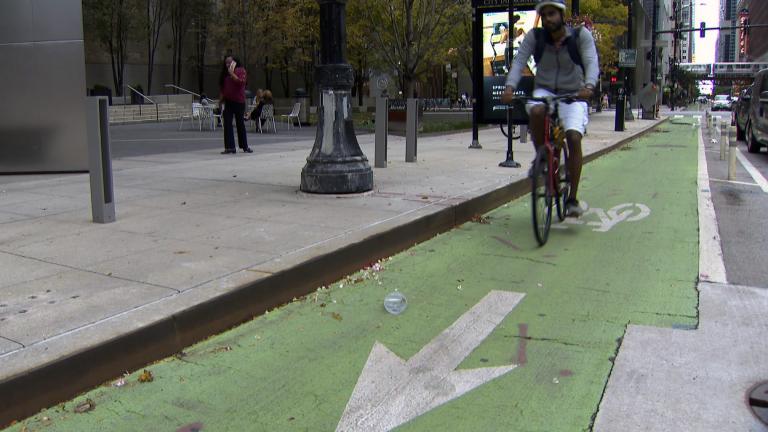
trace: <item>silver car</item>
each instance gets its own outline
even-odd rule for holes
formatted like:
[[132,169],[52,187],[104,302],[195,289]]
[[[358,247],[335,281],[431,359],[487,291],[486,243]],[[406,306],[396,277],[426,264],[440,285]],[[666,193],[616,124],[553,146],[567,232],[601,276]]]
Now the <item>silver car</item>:
[[713,102],[712,107],[712,111],[726,110],[727,111],[731,109],[731,100],[730,96],[724,95],[716,95]]

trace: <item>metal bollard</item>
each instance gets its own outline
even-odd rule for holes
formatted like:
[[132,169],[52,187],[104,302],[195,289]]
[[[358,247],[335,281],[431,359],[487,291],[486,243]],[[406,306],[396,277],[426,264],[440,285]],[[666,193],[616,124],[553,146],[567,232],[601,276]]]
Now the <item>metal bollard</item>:
[[729,153],[728,176],[728,180],[732,181],[736,180],[736,165],[738,146],[738,140],[730,140],[729,144]]
[[406,138],[406,149],[405,162],[416,162],[417,154],[418,122],[418,111],[419,103],[418,99],[410,98],[407,101]]
[[520,125],[520,143],[527,143],[528,139],[528,125],[524,124],[525,125]]
[[115,212],[109,128],[109,112],[108,99],[104,97],[93,97],[87,99],[87,123],[89,151],[89,165],[92,213],[93,221],[97,223],[108,223],[116,221]]
[[378,97],[376,101],[375,128],[375,161],[374,166],[377,168],[387,168],[388,127],[388,107],[389,99],[385,97]]
[[721,126],[720,149],[720,160],[726,160],[726,149],[728,146],[730,126],[723,122],[723,125]]
[[619,88],[619,93],[616,104],[615,119],[614,131],[621,132],[625,130],[625,124],[626,116],[625,112],[626,106],[626,96],[623,89]]

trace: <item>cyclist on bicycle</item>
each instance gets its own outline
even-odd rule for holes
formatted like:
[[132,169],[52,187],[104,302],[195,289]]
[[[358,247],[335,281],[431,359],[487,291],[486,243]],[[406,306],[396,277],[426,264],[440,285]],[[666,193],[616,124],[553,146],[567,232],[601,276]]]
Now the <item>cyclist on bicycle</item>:
[[[599,74],[598,59],[593,35],[584,27],[577,31],[565,25],[566,0],[539,0],[535,8],[541,18],[545,43],[539,53],[541,57],[537,59],[535,85],[533,97],[545,97],[577,94],[579,100],[571,103],[559,102],[558,109],[561,122],[566,132],[566,138],[569,149],[568,168],[571,178],[571,189],[566,204],[566,216],[579,217],[584,211],[577,199],[577,195],[582,165],[582,155],[581,142],[588,120],[588,106],[586,101],[592,97]],[[507,78],[505,91],[502,96],[502,102],[509,104],[514,98],[514,93],[529,59],[537,49],[536,31],[530,31],[525,36]],[[545,118],[548,114],[543,104],[539,102],[527,102],[526,107],[530,121],[529,123],[534,143],[537,148],[543,144]],[[568,38],[574,38],[582,64],[579,65],[573,60]]]

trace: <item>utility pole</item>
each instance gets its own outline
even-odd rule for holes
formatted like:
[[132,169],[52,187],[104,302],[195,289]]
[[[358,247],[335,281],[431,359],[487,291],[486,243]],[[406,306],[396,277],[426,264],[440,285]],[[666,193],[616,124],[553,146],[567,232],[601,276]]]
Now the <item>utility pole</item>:
[[657,69],[656,37],[658,29],[658,0],[653,0],[652,5],[652,31],[651,52],[650,50],[651,58],[651,76],[650,83],[656,83],[658,70]]
[[[634,120],[631,107],[630,98],[632,91],[632,76],[631,74],[632,68],[624,68],[624,93],[629,109],[625,109],[625,120]],[[635,0],[627,0],[628,11],[627,24],[627,34],[626,49],[633,49],[633,39],[634,35],[633,30],[633,4]]]
[[[678,40],[680,36],[680,32],[673,32],[673,50],[672,61],[670,67],[670,79],[671,83],[670,102],[671,110],[674,111],[676,103],[676,90],[677,86],[676,79],[677,59],[678,47]],[[679,28],[680,9],[682,5],[680,0],[673,0],[673,10],[674,28],[677,29]]]

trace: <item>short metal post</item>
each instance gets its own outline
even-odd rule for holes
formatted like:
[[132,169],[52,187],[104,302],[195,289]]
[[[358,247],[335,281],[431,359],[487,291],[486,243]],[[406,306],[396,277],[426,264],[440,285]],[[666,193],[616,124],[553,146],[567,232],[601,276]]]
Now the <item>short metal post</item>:
[[728,176],[728,180],[732,181],[736,180],[736,165],[738,146],[738,140],[729,140],[729,153]]
[[527,143],[528,139],[528,126],[529,125],[525,124],[524,125],[520,125],[520,143]]
[[726,160],[726,149],[728,145],[729,135],[729,130],[730,128],[724,121],[721,127],[720,151],[720,160]]
[[88,98],[87,107],[87,120],[89,152],[89,163],[92,215],[94,223],[108,223],[116,221],[111,160],[108,99],[104,97],[94,97]]
[[520,163],[519,163],[514,160],[513,141],[513,127],[511,115],[511,110],[508,106],[507,111],[507,146],[506,159],[499,164],[500,167],[515,168],[521,167]]
[[623,90],[624,89],[619,89],[619,92],[616,104],[614,131],[617,132],[623,132],[625,129],[625,122],[626,118],[625,114],[626,104],[626,95]]
[[375,128],[375,161],[374,166],[377,168],[387,168],[387,163],[388,128],[388,109],[389,99],[386,97],[378,97],[376,101]]
[[417,154],[418,122],[418,109],[419,103],[418,99],[412,98],[407,99],[406,140],[406,149],[405,162],[416,162]]

